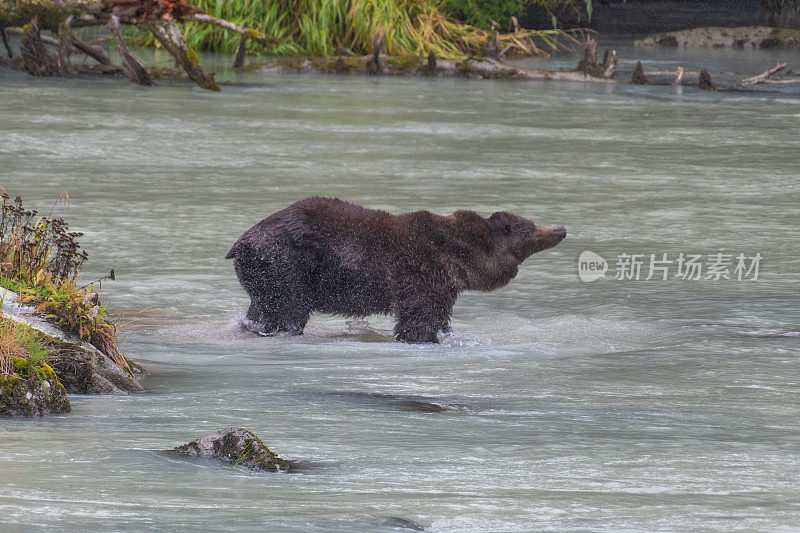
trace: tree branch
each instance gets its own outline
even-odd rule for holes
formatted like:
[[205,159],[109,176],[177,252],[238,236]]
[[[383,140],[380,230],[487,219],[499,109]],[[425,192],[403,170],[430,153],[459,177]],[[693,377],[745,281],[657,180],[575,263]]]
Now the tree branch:
[[742,80],[741,85],[746,86],[754,85],[765,81],[773,75],[787,67],[787,63],[780,63],[770,69],[769,69],[756,76]]
[[150,30],[175,59],[192,80],[196,82],[199,86],[205,89],[215,91],[220,91],[220,87],[211,75],[207,73],[200,67],[197,54],[187,46],[180,30],[174,21],[165,21],[161,20],[147,25],[145,28]]
[[128,49],[120,30],[120,20],[116,15],[112,15],[106,26],[116,41],[117,49],[123,61],[123,70],[128,78],[135,83],[147,86],[153,85],[152,78],[138,57],[137,57]]
[[190,19],[199,22],[211,24],[240,34],[257,42],[263,46],[268,47],[274,44],[275,40],[268,37],[264,34],[254,29],[240,26],[225,20],[214,17],[204,13],[196,13]]

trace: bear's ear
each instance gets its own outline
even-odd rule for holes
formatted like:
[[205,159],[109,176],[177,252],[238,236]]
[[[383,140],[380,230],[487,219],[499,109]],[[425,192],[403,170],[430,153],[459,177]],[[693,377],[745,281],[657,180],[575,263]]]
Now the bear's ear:
[[503,212],[496,212],[489,217],[489,221],[493,228],[498,232],[504,235],[510,235],[511,231],[511,227],[508,219]]

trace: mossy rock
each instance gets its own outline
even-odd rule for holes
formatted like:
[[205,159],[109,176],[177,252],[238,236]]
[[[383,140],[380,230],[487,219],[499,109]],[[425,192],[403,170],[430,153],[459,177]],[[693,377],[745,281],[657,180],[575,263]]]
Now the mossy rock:
[[33,363],[21,358],[14,358],[12,363],[17,373],[5,376],[0,376],[0,416],[11,417],[33,417],[70,412],[71,408],[64,386],[59,382],[55,373],[51,367],[43,363]]
[[188,456],[217,459],[226,463],[230,463],[239,468],[255,471],[278,472],[289,472],[290,464],[270,451],[256,435],[250,431],[242,428],[228,428],[175,448],[174,451]]
[[69,393],[80,394],[125,394],[133,392],[143,392],[143,388],[136,379],[99,351],[91,347],[42,335],[42,346],[48,351],[47,361]]
[[[35,308],[17,303],[18,294],[12,291],[0,288],[0,299],[5,317],[30,326],[47,354],[44,359],[68,393],[81,394],[125,394],[135,392],[144,392],[143,388],[136,378],[127,372],[112,359],[90,344],[81,340],[75,336],[60,330],[55,326],[35,314]],[[142,368],[128,361],[129,365],[135,373],[143,373]]]

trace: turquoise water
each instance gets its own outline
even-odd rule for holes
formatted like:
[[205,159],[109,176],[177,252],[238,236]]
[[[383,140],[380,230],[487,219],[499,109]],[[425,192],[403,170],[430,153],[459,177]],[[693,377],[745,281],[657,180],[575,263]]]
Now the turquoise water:
[[[90,256],[83,275],[87,282],[115,268],[118,281],[103,284],[103,296],[120,318],[125,354],[147,367],[146,394],[124,397],[72,396],[73,413],[44,419],[0,421],[0,522],[3,530],[157,530],[218,529],[252,531],[400,531],[403,518],[431,531],[795,530],[800,522],[800,373],[796,359],[800,340],[797,176],[800,99],[797,94],[704,93],[692,88],[612,86],[566,83],[219,75],[227,83],[220,95],[169,82],[147,90],[120,80],[46,80],[1,70],[0,80],[0,185],[45,212],[62,189],[70,192],[70,207],[56,209],[80,232]],[[558,246],[531,258],[508,287],[489,294],[463,293],[453,312],[454,335],[437,347],[394,344],[389,318],[373,317],[364,322],[314,315],[300,338],[260,338],[241,333],[237,324],[249,303],[224,255],[239,234],[270,213],[315,193],[396,212],[425,208],[442,214],[466,207],[487,215],[504,208],[546,224],[566,225],[570,236]],[[255,430],[272,450],[301,466],[298,475],[262,475],[176,458],[161,451],[229,425]],[[680,254],[762,256],[758,280],[682,280],[673,262],[668,280],[614,280],[621,254],[665,254],[673,261]],[[717,72],[752,71],[798,53],[643,51],[654,70],[711,63]],[[587,284],[578,277],[578,256],[589,249],[609,262],[607,276]],[[418,412],[414,402],[439,404],[442,412]]]

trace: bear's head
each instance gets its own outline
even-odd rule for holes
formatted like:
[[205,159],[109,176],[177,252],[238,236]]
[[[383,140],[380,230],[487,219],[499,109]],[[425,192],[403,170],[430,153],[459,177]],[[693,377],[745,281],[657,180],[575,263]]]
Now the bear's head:
[[566,228],[562,226],[537,226],[533,221],[509,212],[495,212],[488,220],[491,226],[495,242],[499,248],[504,249],[520,263],[533,254],[556,246],[566,235]]
[[562,226],[538,226],[533,221],[509,212],[496,212],[484,221],[489,234],[489,246],[485,253],[477,257],[476,269],[472,273],[467,284],[472,290],[490,291],[505,285],[517,275],[519,265],[532,254],[554,247],[566,236],[566,229]]

